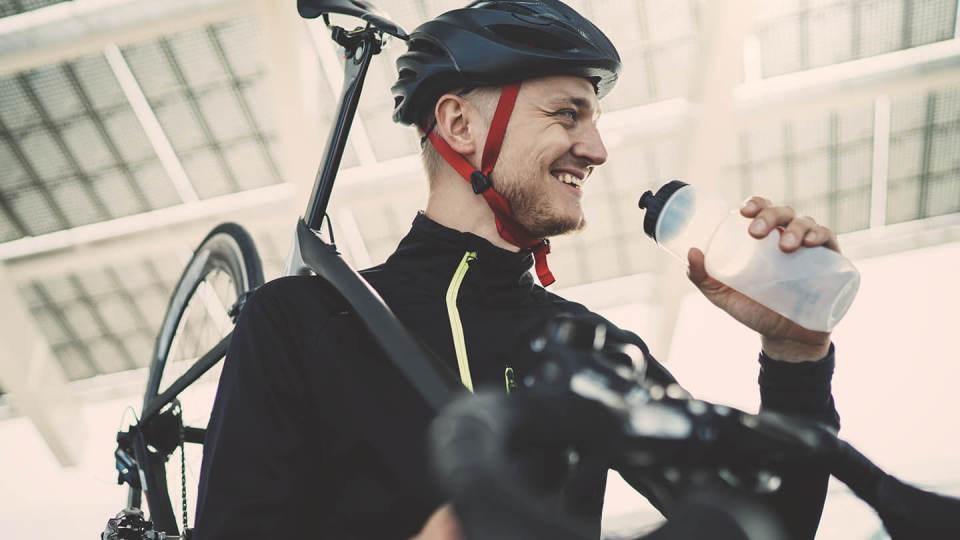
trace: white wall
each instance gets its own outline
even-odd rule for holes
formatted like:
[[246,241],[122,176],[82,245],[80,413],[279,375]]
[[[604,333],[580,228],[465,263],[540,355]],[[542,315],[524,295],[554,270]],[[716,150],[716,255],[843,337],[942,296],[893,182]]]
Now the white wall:
[[70,537],[98,538],[108,518],[120,510],[125,504],[126,491],[116,484],[112,454],[124,407],[139,401],[134,396],[128,401],[107,401],[83,407],[81,416],[85,425],[86,443],[82,446],[80,465],[70,468],[61,468],[32,424],[25,417],[13,418],[0,422],[0,536],[6,540],[56,539]]

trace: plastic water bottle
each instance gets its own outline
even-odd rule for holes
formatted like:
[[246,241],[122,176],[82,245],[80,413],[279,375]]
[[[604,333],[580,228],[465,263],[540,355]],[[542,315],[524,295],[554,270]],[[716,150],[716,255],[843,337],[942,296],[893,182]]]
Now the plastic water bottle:
[[650,191],[644,192],[638,205],[645,210],[644,231],[662,247],[685,263],[690,247],[697,247],[704,253],[706,270],[710,276],[803,327],[815,331],[830,331],[843,317],[855,298],[860,282],[859,273],[850,261],[840,254],[825,247],[802,247],[791,253],[785,253],[779,247],[780,230],[776,229],[763,239],[752,238],[748,232],[749,218],[742,217],[738,209],[731,210],[721,198],[704,193],[685,183],[675,180],[661,187],[655,195]]

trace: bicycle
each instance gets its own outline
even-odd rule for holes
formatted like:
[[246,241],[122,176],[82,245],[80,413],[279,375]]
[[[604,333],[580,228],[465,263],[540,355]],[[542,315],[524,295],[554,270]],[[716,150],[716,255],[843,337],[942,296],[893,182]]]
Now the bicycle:
[[[241,226],[227,222],[213,229],[194,252],[172,294],[154,346],[142,408],[136,423],[118,434],[115,455],[118,483],[129,485],[127,508],[148,510],[137,518],[151,525],[150,529],[169,538],[190,537],[185,454],[189,445],[203,445],[205,427],[187,424],[181,396],[203,377],[216,378],[216,368],[227,352],[233,326],[248,296],[264,282],[262,266],[252,238]],[[302,18],[323,20],[345,59],[342,93],[304,216],[297,223],[293,246],[287,260],[285,275],[313,273],[330,282],[341,294],[402,374],[427,398],[427,402],[438,413],[450,399],[453,390],[432,366],[421,347],[408,333],[372,288],[340,257],[331,232],[329,244],[318,235],[325,219],[333,231],[326,211],[371,59],[382,51],[388,37],[406,40],[407,32],[364,0],[298,0],[297,7]],[[170,495],[168,476],[172,473],[180,475],[181,503],[179,522]],[[351,16],[367,23],[350,31],[330,23],[330,14]],[[178,448],[180,452],[179,467],[168,462]]]

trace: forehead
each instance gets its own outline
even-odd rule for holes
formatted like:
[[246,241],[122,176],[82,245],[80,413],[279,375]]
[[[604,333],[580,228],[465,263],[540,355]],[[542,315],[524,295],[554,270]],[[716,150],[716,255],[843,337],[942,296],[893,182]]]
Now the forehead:
[[599,101],[595,93],[593,84],[585,78],[573,76],[551,76],[524,81],[521,87],[521,93],[533,106],[568,106],[572,105],[595,112],[599,111]]

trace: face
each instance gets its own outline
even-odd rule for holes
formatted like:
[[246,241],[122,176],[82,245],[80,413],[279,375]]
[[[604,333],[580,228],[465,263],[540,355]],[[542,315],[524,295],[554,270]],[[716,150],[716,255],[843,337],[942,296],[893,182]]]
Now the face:
[[586,225],[581,202],[583,190],[593,169],[606,161],[607,153],[597,129],[599,104],[591,82],[579,77],[559,76],[528,80],[523,83],[505,135],[503,146],[492,175],[494,186],[510,203],[515,219],[537,237],[549,237],[581,229]]

